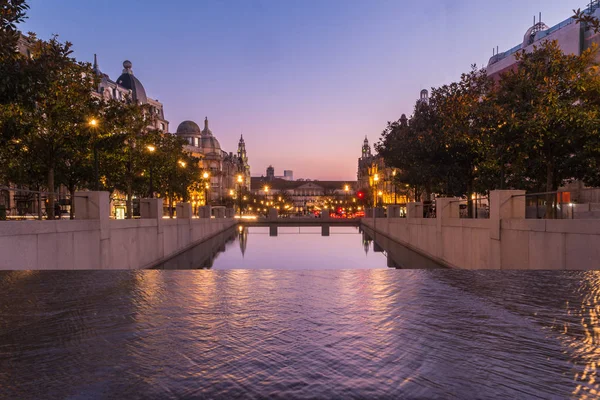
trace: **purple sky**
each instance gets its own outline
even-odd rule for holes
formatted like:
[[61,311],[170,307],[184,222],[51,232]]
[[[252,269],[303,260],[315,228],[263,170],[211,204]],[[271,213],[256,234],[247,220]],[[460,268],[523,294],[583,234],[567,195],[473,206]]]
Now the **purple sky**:
[[236,151],[240,132],[244,134],[253,176],[261,176],[269,164],[274,165],[276,175],[283,175],[284,168],[294,170],[294,177],[324,180],[354,180],[362,143],[366,134],[371,142],[377,141],[388,120],[397,120],[403,112],[410,115],[420,90],[454,81],[473,64],[486,64],[496,45],[503,51],[521,42],[535,15],[541,11],[544,23],[551,26],[571,16],[573,8],[585,7],[585,0],[507,0],[501,1],[317,0],[290,1],[286,0],[145,0],[133,1],[30,0],[29,20],[20,28],[46,38],[55,33],[74,43],[75,57],[92,62],[94,52],[98,54],[100,68],[114,79],[121,73],[123,59],[132,60],[134,73],[143,83],[149,96],[161,100],[173,133],[181,121],[191,119],[200,124],[208,116],[212,130],[225,151]]

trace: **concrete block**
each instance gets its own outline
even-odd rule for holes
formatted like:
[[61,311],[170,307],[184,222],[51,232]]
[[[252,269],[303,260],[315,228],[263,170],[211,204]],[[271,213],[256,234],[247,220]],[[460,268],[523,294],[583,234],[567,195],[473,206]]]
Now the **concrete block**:
[[506,219],[525,219],[525,191],[521,190],[495,190],[490,192],[490,228],[491,232],[490,237],[493,239],[500,240],[501,228],[501,220]]
[[529,234],[529,256],[528,269],[539,270],[562,270],[566,268],[566,262],[565,243],[566,235],[559,233],[552,233],[531,231]]
[[176,213],[177,219],[191,219],[192,217],[192,204],[187,202],[181,202],[176,204]]
[[[0,238],[0,252],[2,253],[2,257],[0,257],[0,269],[7,270],[16,270],[37,269],[38,258],[37,235],[33,234],[31,235],[5,236]],[[8,222],[2,222],[1,225]]]
[[546,220],[546,231],[548,232],[581,234],[600,235],[600,220],[594,219],[585,220],[579,219],[569,220],[568,218],[563,220]]
[[566,270],[596,270],[600,269],[600,235],[570,234],[566,234],[565,244],[566,246]]
[[501,269],[527,269],[529,264],[529,244],[530,232],[513,230],[511,231],[502,231],[501,250]]
[[400,218],[400,206],[398,205],[388,205],[387,208],[387,217],[390,218]]
[[162,219],[163,215],[163,199],[157,198],[152,198],[150,199],[141,199],[140,204],[140,217],[143,219]]
[[407,204],[407,218],[412,218],[410,219],[419,218],[423,218],[423,204],[420,202],[410,202],[408,203]]
[[74,204],[75,208],[75,217],[78,219],[110,219],[110,203],[109,192],[99,191],[100,192],[88,191],[77,191],[75,194]]
[[211,206],[210,205],[206,205],[206,206],[199,207],[199,217],[202,218],[211,218],[212,214]]
[[385,209],[382,207],[377,207],[373,209],[375,214],[375,218],[384,218],[385,216]]
[[501,230],[518,230],[525,231],[546,232],[546,220],[528,219],[505,219],[501,221]]

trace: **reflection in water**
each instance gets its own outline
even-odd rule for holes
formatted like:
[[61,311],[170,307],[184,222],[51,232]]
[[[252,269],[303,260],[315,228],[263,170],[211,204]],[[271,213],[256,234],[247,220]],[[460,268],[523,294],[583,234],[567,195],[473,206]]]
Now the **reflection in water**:
[[598,398],[600,274],[596,272],[553,272],[360,269],[344,270],[118,271],[49,271],[0,273],[0,398],[228,398],[265,396],[331,398],[532,398]]
[[377,236],[376,241],[372,240],[370,231],[364,231],[356,226],[327,226],[301,227],[283,226],[249,227],[240,225],[171,259],[156,267],[160,269],[315,269],[394,268],[440,268],[436,263],[382,236]]

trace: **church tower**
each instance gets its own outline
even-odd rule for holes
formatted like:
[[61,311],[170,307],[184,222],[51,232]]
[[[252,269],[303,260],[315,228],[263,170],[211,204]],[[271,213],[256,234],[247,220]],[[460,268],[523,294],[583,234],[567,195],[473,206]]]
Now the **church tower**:
[[367,138],[365,135],[365,137],[362,148],[362,158],[372,157],[371,149]]
[[237,153],[238,157],[244,165],[248,165],[248,159],[245,146],[245,142],[243,138],[243,135],[241,135],[239,140]]
[[245,145],[245,142],[241,134],[238,146],[237,154],[239,173],[243,173],[244,177],[245,185],[248,191],[250,189],[250,184],[251,180],[250,167],[248,162],[248,158]]

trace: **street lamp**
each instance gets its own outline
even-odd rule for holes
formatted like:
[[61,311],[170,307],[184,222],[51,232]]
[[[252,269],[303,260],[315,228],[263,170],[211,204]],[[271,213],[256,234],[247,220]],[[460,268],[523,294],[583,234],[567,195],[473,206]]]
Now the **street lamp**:
[[[152,159],[150,159],[150,198],[153,198],[154,196],[153,179],[153,166]],[[151,145],[147,145],[146,147],[147,149],[151,154],[155,152],[156,149],[155,146]]]
[[93,156],[94,158],[94,168],[95,186],[95,190],[99,192],[99,174],[98,157],[96,128],[98,127],[98,122],[94,117],[88,121],[88,125],[94,132]]
[[238,174],[237,177],[238,188],[239,212],[240,218],[242,214],[242,188],[243,178],[241,174]]
[[208,172],[205,171],[203,174],[203,178],[205,181],[205,192],[204,190],[205,205],[208,205],[208,191],[209,185],[208,180],[210,176]]
[[396,187],[396,181],[395,179],[397,172],[395,169],[392,172],[392,177],[393,175],[392,182],[393,180],[394,198],[394,204],[397,204]]
[[378,206],[377,205],[377,203],[376,192],[379,179],[379,175],[378,174],[374,174],[373,182],[374,181],[373,187],[374,203],[374,207]]
[[348,197],[349,189],[350,191],[349,185],[346,184],[344,187],[345,195],[345,203],[349,202],[348,201]]

